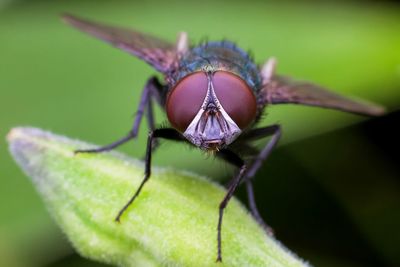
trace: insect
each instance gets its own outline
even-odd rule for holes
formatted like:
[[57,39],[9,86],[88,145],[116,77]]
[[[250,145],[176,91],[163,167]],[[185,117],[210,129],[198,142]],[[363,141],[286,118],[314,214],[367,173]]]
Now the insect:
[[[275,73],[276,60],[270,58],[260,69],[247,53],[229,41],[206,42],[191,46],[186,33],[180,33],[175,44],[141,32],[92,22],[69,15],[63,15],[64,21],[80,30],[111,44],[143,60],[164,75],[165,80],[161,83],[155,76],[148,79],[143,90],[132,128],[127,135],[108,145],[98,148],[86,150],[77,150],[76,153],[92,153],[108,151],[117,147],[136,137],[143,115],[146,114],[150,130],[148,137],[145,160],[145,175],[139,187],[126,204],[119,212],[115,220],[120,221],[121,217],[136,198],[150,177],[152,152],[156,147],[157,139],[166,139],[188,143],[204,151],[210,152],[239,169],[232,179],[226,193],[219,206],[219,217],[217,225],[217,261],[222,261],[221,234],[224,210],[238,186],[243,182],[247,188],[250,211],[258,223],[267,230],[269,229],[259,214],[254,197],[252,179],[264,160],[268,158],[281,136],[281,125],[273,125],[259,128],[255,127],[267,105],[291,103],[328,108],[364,115],[375,116],[384,114],[384,109],[378,105],[355,101],[328,91],[319,86],[305,82],[299,82]],[[152,108],[153,101],[157,102],[166,112],[171,128],[156,128]],[[252,144],[253,140],[270,137],[269,141],[264,148],[258,149]]]

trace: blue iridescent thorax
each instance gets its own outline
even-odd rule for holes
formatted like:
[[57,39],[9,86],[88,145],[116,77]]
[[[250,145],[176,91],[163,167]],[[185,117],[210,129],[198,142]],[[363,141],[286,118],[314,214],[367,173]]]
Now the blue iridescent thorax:
[[257,65],[252,60],[248,54],[233,43],[228,41],[217,41],[215,42],[208,42],[192,48],[189,51],[179,62],[179,69],[173,77],[173,81],[177,82],[189,74],[194,72],[203,70],[206,68],[210,68],[214,71],[221,70],[231,72],[237,75],[243,79],[256,94],[261,87],[261,79]]

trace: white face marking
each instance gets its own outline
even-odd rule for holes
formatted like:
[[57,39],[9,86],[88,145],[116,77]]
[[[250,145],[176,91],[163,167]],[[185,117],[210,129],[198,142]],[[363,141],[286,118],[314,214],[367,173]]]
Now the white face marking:
[[231,143],[240,135],[241,131],[237,125],[226,112],[220,103],[215,93],[211,77],[212,73],[208,73],[208,89],[202,105],[199,111],[196,115],[183,134],[190,142],[199,147],[207,148],[211,144],[217,144],[212,147],[216,147],[225,146]]

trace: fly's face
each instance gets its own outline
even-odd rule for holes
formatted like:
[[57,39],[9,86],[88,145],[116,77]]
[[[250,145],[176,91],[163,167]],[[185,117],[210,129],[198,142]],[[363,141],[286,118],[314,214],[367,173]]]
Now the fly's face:
[[256,118],[257,106],[255,95],[246,83],[241,78],[234,74],[226,71],[200,71],[191,74],[181,79],[171,91],[166,102],[166,109],[168,118],[171,124],[177,129],[192,143],[196,146],[209,151],[216,151],[225,147],[234,141],[247,126]]

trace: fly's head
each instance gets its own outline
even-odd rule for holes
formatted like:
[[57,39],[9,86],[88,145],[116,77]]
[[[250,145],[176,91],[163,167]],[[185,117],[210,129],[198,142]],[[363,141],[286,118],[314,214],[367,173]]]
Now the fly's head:
[[211,151],[217,151],[231,144],[241,133],[256,117],[257,107],[256,99],[254,94],[245,81],[238,76],[230,72],[224,71],[200,71],[191,74],[185,77],[177,83],[168,96],[166,104],[166,109],[168,118],[171,124],[178,130],[192,143],[196,146],[204,150]]

